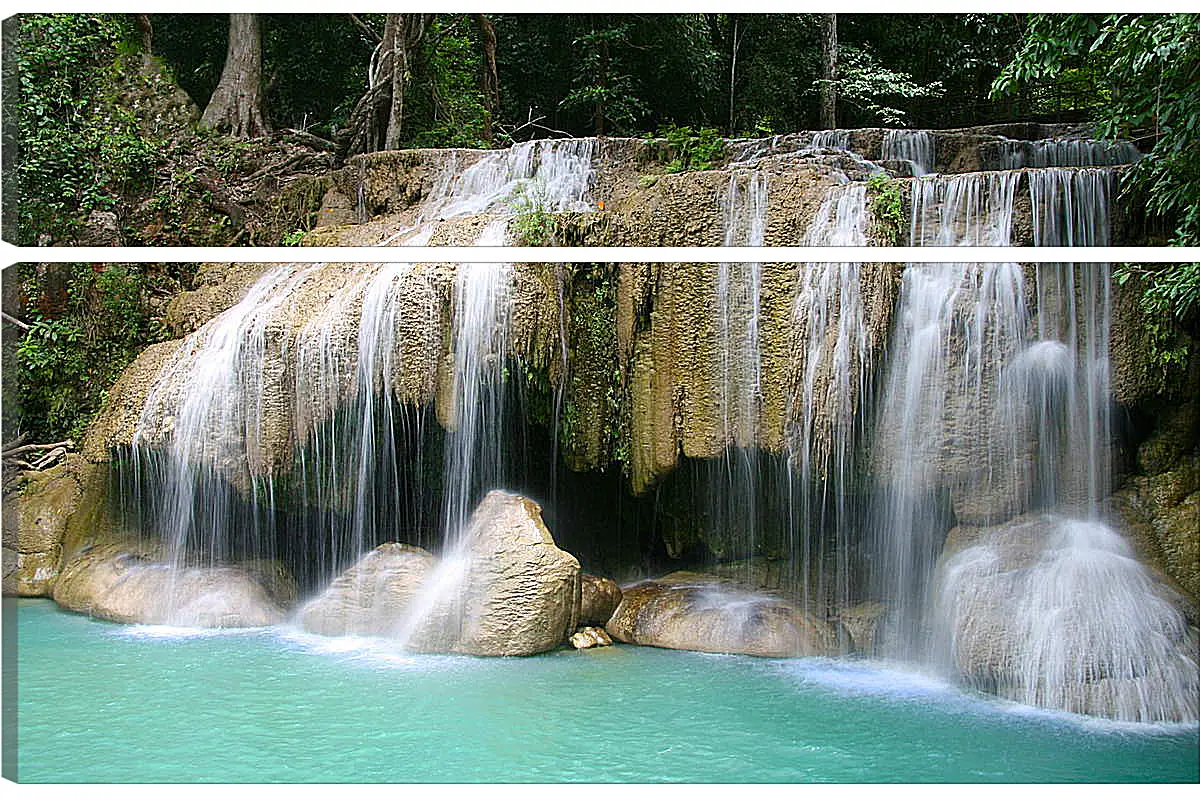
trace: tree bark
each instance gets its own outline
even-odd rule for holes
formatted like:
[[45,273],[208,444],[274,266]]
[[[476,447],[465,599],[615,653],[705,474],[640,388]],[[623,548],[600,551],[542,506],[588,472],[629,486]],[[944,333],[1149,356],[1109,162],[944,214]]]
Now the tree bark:
[[822,80],[820,84],[820,124],[823,129],[833,129],[837,127],[836,103],[837,99],[836,81],[837,77],[837,14],[822,14],[821,18],[822,38]]
[[227,131],[235,138],[251,138],[266,135],[270,130],[263,111],[262,72],[262,45],[258,14],[230,14],[230,25],[227,55],[221,78],[201,119],[201,125],[213,129]]
[[152,47],[153,27],[150,18],[148,14],[133,14],[139,33],[142,53],[148,55],[152,55]]
[[493,142],[493,122],[500,109],[500,101],[498,75],[496,61],[497,39],[495,26],[486,15],[477,14],[473,16],[480,33],[483,60],[480,81],[480,87],[486,112],[487,112],[483,130],[483,138],[489,144]]
[[410,63],[433,18],[434,14],[387,14],[383,36],[373,55],[367,90],[357,103],[350,117],[346,134],[346,156],[383,149],[397,149],[402,142],[405,92],[410,78]]

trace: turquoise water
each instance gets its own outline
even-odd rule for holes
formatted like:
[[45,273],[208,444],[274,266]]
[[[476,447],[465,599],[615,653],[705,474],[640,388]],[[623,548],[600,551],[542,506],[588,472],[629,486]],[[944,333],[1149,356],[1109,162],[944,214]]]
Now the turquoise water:
[[404,656],[380,642],[326,639],[279,630],[202,634],[106,623],[58,610],[50,601],[18,601],[18,717],[19,779],[34,782],[375,782],[664,782],[1037,782],[1198,781],[1198,727],[1124,725],[1044,712],[959,692],[933,679],[862,662],[754,659],[622,646],[584,652],[562,651],[527,659]]

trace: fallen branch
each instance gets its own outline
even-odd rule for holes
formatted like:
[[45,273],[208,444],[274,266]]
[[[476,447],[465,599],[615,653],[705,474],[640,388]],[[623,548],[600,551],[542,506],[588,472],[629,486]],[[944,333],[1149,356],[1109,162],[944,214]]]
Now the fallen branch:
[[42,470],[57,463],[65,457],[68,450],[64,447],[60,447],[53,450],[36,461],[33,464],[35,470]]
[[281,129],[277,132],[283,139],[295,142],[312,148],[317,150],[330,151],[336,150],[337,146],[335,142],[323,138],[309,132],[296,129],[286,128],[288,129]]
[[4,320],[9,322],[17,326],[26,331],[31,330],[31,326],[24,322],[4,312],[0,312]]
[[63,448],[70,449],[74,447],[74,441],[69,439],[61,442],[46,444],[30,444],[16,447],[9,449],[3,451],[3,458],[7,458],[29,452],[52,450],[58,448]]
[[0,452],[7,452],[23,444],[29,439],[29,432],[25,432],[20,434],[17,438],[5,444],[0,448]]
[[35,469],[32,464],[20,459],[12,459],[10,460],[5,460],[5,464],[17,467],[24,470],[31,471]]

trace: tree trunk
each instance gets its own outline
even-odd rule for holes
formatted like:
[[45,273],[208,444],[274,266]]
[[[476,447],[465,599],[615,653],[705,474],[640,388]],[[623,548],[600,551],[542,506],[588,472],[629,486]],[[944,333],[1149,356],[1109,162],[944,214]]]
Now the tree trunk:
[[138,28],[142,53],[146,55],[152,55],[152,47],[153,27],[150,18],[148,14],[133,14],[135,23]]
[[837,127],[836,103],[837,97],[836,81],[837,77],[837,14],[822,14],[821,18],[822,38],[822,54],[823,76],[820,85],[820,124],[823,129],[833,129]]
[[262,45],[258,14],[231,14],[227,54],[221,78],[201,118],[201,125],[212,129],[228,131],[235,138],[251,138],[266,135],[270,130],[263,111],[262,80]]
[[433,18],[434,14],[387,14],[383,37],[373,55],[368,88],[351,113],[345,137],[345,155],[352,155],[386,149],[397,149],[402,143],[405,92],[410,78],[410,63]]
[[493,122],[500,109],[499,82],[496,61],[497,40],[495,26],[487,16],[482,14],[473,15],[480,34],[483,60],[480,84],[485,109],[487,113],[483,130],[483,138],[489,144],[493,142]]

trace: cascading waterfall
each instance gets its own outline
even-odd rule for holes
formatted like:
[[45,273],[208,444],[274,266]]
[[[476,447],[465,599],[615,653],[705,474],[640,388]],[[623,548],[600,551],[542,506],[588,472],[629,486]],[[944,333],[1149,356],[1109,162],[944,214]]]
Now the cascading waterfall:
[[1108,211],[1114,176],[1112,169],[1100,168],[1072,169],[1049,168],[1037,170],[1030,170],[1027,174],[1030,189],[1035,246],[1105,246],[1109,244]]
[[594,176],[592,165],[595,139],[529,140],[504,150],[489,151],[466,169],[459,168],[457,155],[453,155],[439,173],[418,212],[416,222],[386,237],[379,245],[427,246],[441,221],[485,214],[497,214],[508,218],[526,209],[550,212],[581,211],[590,209],[588,195]]
[[995,168],[1013,170],[1029,167],[1059,167],[1106,166],[1133,163],[1141,156],[1136,146],[1130,142],[1107,142],[1083,139],[1048,139],[1036,141],[1003,140],[998,143]]
[[[714,355],[719,365],[717,395],[726,447],[720,459],[708,465],[709,524],[715,531],[737,532],[738,550],[752,555],[760,540],[760,513],[756,503],[760,490],[759,466],[756,457],[761,401],[761,355],[759,347],[759,325],[761,309],[762,265],[758,263],[720,263],[715,276],[715,306],[716,350]],[[753,170],[731,174],[724,199],[725,219],[724,246],[762,247],[764,237],[769,186],[766,173]]]
[[[889,363],[873,429],[873,469],[877,486],[870,526],[875,543],[872,581],[876,595],[886,599],[890,607],[883,638],[887,653],[907,660],[928,661],[923,630],[929,580],[953,513],[946,479],[955,470],[970,479],[979,459],[996,456],[983,464],[1003,470],[1015,461],[1015,454],[989,452],[988,407],[995,402],[996,366],[1010,357],[1024,322],[1021,268],[1014,264],[982,265],[910,265],[903,276]],[[950,465],[944,452],[950,441],[974,443],[985,452],[963,453]]]
[[815,148],[823,148],[843,150],[850,150],[851,131],[842,129],[816,131],[812,136],[811,146]]
[[885,131],[882,149],[882,159],[887,160],[908,161],[913,167],[913,174],[918,177],[933,172],[935,163],[935,139],[928,131],[898,129]]
[[[860,263],[806,263],[802,269],[792,311],[793,334],[803,358],[789,398],[788,417],[792,425],[788,448],[788,468],[795,488],[790,529],[803,531],[801,543],[793,551],[802,554],[805,563],[822,565],[813,579],[811,568],[803,570],[802,589],[806,604],[830,609],[844,607],[850,596],[850,542],[854,522],[852,514],[853,454],[871,370],[866,318],[862,295],[862,267]],[[804,237],[804,246],[866,246],[867,190],[860,184],[837,186],[827,196]],[[834,562],[830,581],[825,568],[832,554]]]
[[1110,301],[1108,268],[1096,265],[963,265],[908,265],[893,335],[894,351],[875,426],[873,459],[880,484],[871,526],[876,538],[875,591],[889,603],[884,649],[894,657],[939,665],[974,685],[1026,703],[1138,721],[1195,719],[1196,661],[1187,644],[1187,623],[1119,535],[1104,523],[1104,500],[1111,488],[1108,353]]
[[1020,174],[1012,172],[991,172],[926,177],[912,181],[912,208],[910,238],[911,246],[1004,246],[1010,243],[1013,214],[1013,205]]

